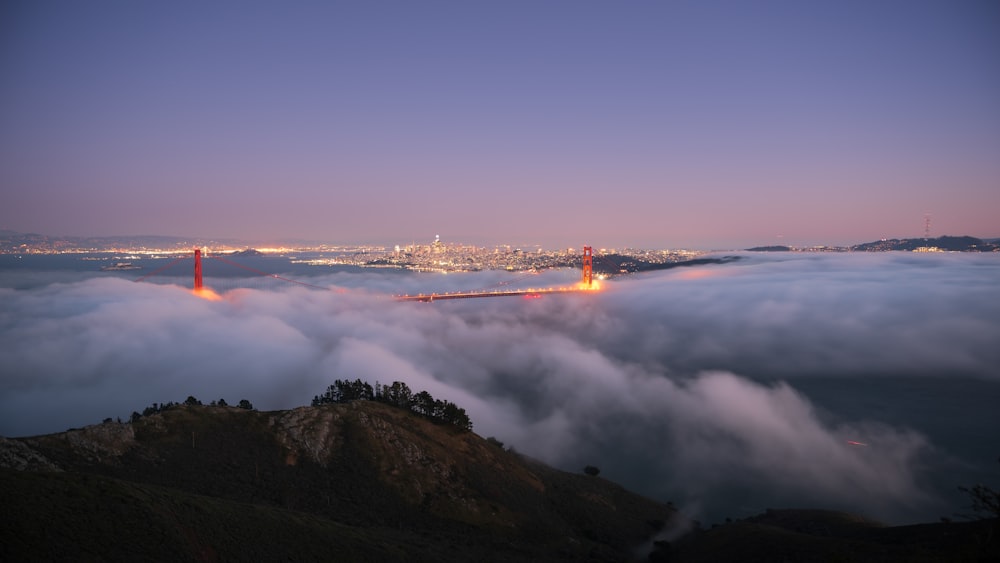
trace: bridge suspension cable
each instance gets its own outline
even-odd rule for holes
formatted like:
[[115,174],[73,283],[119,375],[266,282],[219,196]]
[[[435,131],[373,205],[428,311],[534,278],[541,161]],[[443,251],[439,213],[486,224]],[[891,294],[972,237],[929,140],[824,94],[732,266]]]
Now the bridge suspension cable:
[[[471,297],[482,297],[512,295],[538,295],[546,293],[567,293],[581,290],[582,288],[550,287],[524,290],[500,290],[488,288],[461,292],[420,294],[415,296],[405,295],[395,297],[402,300],[414,300],[455,299]],[[167,264],[135,280],[139,282],[161,273],[193,255],[194,259],[194,288],[196,292],[203,289],[202,274],[202,256],[201,249],[194,249],[193,253],[178,257]],[[312,284],[270,273],[229,260],[221,256],[214,256],[206,254],[205,258],[210,258],[264,277],[315,289],[328,290],[333,288]],[[583,258],[583,290],[591,289],[593,285],[593,257],[592,247],[584,245]],[[491,287],[511,284],[534,274],[534,271],[520,275],[511,280],[504,280]]]
[[190,256],[185,255],[175,259],[166,265],[159,268],[134,280],[136,282],[141,282],[170,268],[180,262],[180,261],[188,259]]
[[330,288],[316,285],[280,276],[276,274],[267,273],[257,269],[228,260],[219,256],[209,256],[209,258],[220,261],[227,264],[267,277],[316,289],[330,290]]

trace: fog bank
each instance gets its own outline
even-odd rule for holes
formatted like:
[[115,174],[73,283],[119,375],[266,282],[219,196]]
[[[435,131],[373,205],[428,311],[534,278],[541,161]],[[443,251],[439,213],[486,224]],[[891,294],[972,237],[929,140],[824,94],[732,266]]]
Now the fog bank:
[[[503,298],[425,303],[397,303],[385,294],[486,286],[503,277],[495,273],[441,276],[338,274],[310,278],[310,283],[340,287],[330,292],[297,287],[276,291],[234,290],[218,301],[203,301],[181,287],[99,278],[24,290],[0,289],[0,434],[14,436],[53,432],[131,413],[154,402],[248,398],[261,410],[305,405],[335,378],[400,381],[466,408],[480,435],[497,437],[519,451],[573,471],[588,462],[602,467],[603,474],[641,492],[706,510],[760,511],[762,500],[854,508],[876,517],[905,521],[943,508],[940,493],[928,484],[927,468],[946,465],[941,447],[908,425],[883,423],[877,407],[848,418],[818,408],[794,387],[805,378],[921,377],[944,381],[975,378],[1000,386],[1000,257],[989,255],[891,255],[750,255],[728,264],[669,270],[606,283],[603,292],[531,299]],[[979,411],[970,396],[969,423],[993,424],[996,415]],[[557,271],[539,277],[536,285],[573,278],[575,272]]]

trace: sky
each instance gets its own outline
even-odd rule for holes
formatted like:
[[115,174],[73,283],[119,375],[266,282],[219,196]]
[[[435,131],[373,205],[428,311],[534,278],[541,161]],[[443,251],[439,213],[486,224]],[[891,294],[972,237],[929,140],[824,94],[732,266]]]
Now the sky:
[[200,237],[395,244],[441,236],[444,241],[605,247],[736,248],[765,244],[853,244],[872,240],[923,236],[925,213],[931,216],[931,234],[1000,237],[1000,4],[989,0],[771,1],[518,1],[198,2],[10,0],[0,5],[0,230],[86,236],[155,234]]
[[[0,283],[0,435],[11,437],[63,431],[140,411],[151,403],[247,399],[262,411],[306,405],[337,378],[386,383],[398,381],[465,408],[479,436],[493,436],[523,453],[570,472],[595,464],[607,478],[659,501],[672,501],[706,523],[759,514],[766,506],[842,509],[892,523],[932,522],[966,509],[967,501],[956,487],[980,482],[998,487],[1000,372],[1000,256],[995,254],[831,253],[747,253],[736,261],[662,271],[608,282],[602,291],[528,299],[502,298],[401,304],[387,294],[479,287],[494,283],[499,273],[400,275],[381,271],[316,275],[308,281],[340,291],[322,291],[291,284],[275,290],[234,289],[215,302],[196,298],[183,286],[133,282],[92,272],[89,278],[39,284],[45,272],[7,272]],[[580,274],[572,269],[541,273],[533,284],[561,283]],[[17,276],[31,277],[32,288],[22,290]]]

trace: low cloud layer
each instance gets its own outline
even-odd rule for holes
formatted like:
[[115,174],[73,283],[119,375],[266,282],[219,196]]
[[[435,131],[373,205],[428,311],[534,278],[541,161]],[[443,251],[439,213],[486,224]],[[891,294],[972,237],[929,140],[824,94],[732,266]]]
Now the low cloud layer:
[[[433,276],[368,273],[319,276],[309,282],[347,289],[328,292],[295,287],[279,291],[234,290],[219,301],[205,301],[178,287],[102,278],[51,285],[28,290],[0,289],[0,434],[14,436],[52,432],[138,411],[152,402],[248,398],[261,410],[305,405],[335,378],[400,381],[466,408],[481,435],[495,436],[524,453],[573,471],[588,463],[600,466],[604,475],[658,498],[738,516],[762,509],[761,502],[845,507],[890,519],[913,519],[939,507],[924,470],[940,449],[919,431],[882,423],[877,408],[854,420],[818,408],[795,388],[802,378],[916,376],[927,378],[978,378],[1000,387],[1000,259],[992,255],[751,255],[730,264],[671,270],[608,283],[604,292],[529,299],[511,298],[400,304],[384,294],[488,286],[503,278],[499,273]],[[577,273],[557,270],[522,285],[571,282]],[[972,409],[969,416],[997,422]]]

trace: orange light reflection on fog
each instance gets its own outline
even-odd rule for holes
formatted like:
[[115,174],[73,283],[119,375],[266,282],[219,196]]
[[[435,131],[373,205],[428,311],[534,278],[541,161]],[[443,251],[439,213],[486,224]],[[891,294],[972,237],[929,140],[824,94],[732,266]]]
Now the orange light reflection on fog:
[[214,291],[205,287],[200,288],[192,290],[192,294],[198,297],[211,301],[217,301],[223,299],[220,295]]

